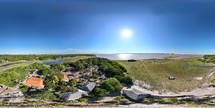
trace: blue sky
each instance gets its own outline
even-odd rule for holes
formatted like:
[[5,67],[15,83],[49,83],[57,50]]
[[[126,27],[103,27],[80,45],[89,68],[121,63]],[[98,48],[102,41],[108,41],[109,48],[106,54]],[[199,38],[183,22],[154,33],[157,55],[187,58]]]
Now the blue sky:
[[[29,0],[0,0],[0,38],[1,42],[0,49],[0,53],[138,53],[196,53],[215,53],[215,47],[214,43],[215,37],[215,1],[211,0]],[[132,29],[133,35],[128,39],[122,38],[120,32],[126,28]]]

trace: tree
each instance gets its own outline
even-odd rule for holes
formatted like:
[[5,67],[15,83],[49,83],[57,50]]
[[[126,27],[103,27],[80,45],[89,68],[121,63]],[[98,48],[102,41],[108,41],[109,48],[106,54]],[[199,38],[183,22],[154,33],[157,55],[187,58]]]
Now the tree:
[[46,76],[44,81],[45,87],[46,88],[51,89],[55,89],[57,87],[59,80],[57,76],[55,75],[49,75],[51,76]]
[[52,66],[51,64],[51,69],[55,70],[56,71],[61,71],[66,67],[64,65],[60,64],[53,64]]
[[30,88],[22,84],[19,86],[19,90],[23,93],[26,93],[28,90]]
[[99,87],[95,88],[93,92],[94,92],[95,96],[103,97],[104,96],[108,95],[108,93],[105,89],[97,88]]
[[77,85],[77,82],[74,80],[69,80],[68,85],[71,87],[73,87]]
[[55,74],[59,80],[63,79],[64,75],[61,73],[57,73]]
[[131,77],[126,75],[120,76],[121,75],[117,75],[113,77],[115,78],[121,82],[122,83],[127,84],[125,85],[129,85],[133,84],[132,79]]
[[28,66],[29,69],[40,69],[47,68],[43,65],[45,64],[39,63],[34,63]]
[[43,91],[39,90],[37,90],[33,92],[28,95],[36,99],[40,100],[44,100],[48,101],[57,99],[58,98],[54,95],[55,94],[50,91],[46,91],[42,90]]
[[54,73],[54,71],[48,68],[44,68],[42,69],[41,70],[41,75],[48,76],[46,75],[50,75]]
[[120,91],[122,88],[122,86],[119,81],[115,78],[109,78],[107,79],[102,81],[100,87],[101,89],[105,89],[106,91],[111,93],[112,92]]

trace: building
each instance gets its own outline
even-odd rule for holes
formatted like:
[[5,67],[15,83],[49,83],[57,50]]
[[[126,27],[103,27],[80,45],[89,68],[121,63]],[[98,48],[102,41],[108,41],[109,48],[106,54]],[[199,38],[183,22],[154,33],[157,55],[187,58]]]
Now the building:
[[63,78],[60,80],[68,82],[69,80],[69,79],[67,75],[63,75]]
[[0,85],[0,98],[7,98],[16,97],[20,97],[24,96],[20,90],[16,88],[8,87],[4,85]]
[[97,83],[91,82],[90,82],[81,88],[82,90],[90,92],[91,91],[95,88],[96,84]]
[[0,85],[0,97],[1,99],[5,99],[8,100],[7,103],[17,103],[24,102],[25,97],[24,96],[23,94],[19,89],[5,86],[6,85]]
[[150,96],[150,94],[146,93],[143,92],[135,88],[130,88],[132,89],[123,89],[123,94],[129,98],[135,101],[138,101],[146,97]]
[[79,90],[75,92],[67,92],[60,95],[62,96],[60,96],[62,100],[69,101],[73,101],[81,98],[85,95],[88,95],[87,92],[86,92],[82,90],[77,89]]
[[39,89],[43,89],[44,87],[43,79],[34,77],[29,77],[25,82],[24,80],[23,84],[29,87],[34,87]]

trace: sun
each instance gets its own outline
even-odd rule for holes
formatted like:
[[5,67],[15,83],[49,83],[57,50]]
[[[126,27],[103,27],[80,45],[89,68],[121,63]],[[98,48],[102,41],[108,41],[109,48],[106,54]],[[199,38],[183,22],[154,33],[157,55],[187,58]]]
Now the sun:
[[133,33],[131,29],[123,29],[121,32],[121,36],[124,38],[128,38],[132,37]]

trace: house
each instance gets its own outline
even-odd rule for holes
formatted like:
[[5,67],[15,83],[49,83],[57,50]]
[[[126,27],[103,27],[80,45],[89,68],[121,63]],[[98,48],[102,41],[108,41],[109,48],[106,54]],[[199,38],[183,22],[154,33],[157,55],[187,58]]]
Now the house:
[[130,88],[132,89],[123,89],[123,94],[127,97],[131,99],[131,100],[138,101],[146,97],[150,96],[150,94],[146,93],[143,92],[135,88]]
[[68,82],[69,80],[68,76],[64,74],[62,79],[60,80]]
[[43,79],[34,77],[29,77],[25,82],[24,80],[23,84],[29,87],[35,87],[39,89],[43,89],[44,87]]
[[79,90],[75,92],[68,92],[61,94],[60,98],[63,100],[68,101],[73,101],[81,98],[85,95],[88,95],[87,92],[86,92],[82,90],[77,89]]
[[95,88],[96,84],[97,83],[91,82],[90,82],[81,88],[82,90],[90,92],[91,91]]
[[38,73],[37,75],[38,70],[37,69],[35,70],[30,72],[29,76],[32,77],[39,77]]
[[8,100],[7,103],[17,103],[24,102],[25,97],[24,96],[23,94],[19,89],[5,86],[6,85],[0,85],[0,97],[1,99],[5,99]]
[[74,78],[74,79],[76,82],[80,82],[80,78],[76,77],[78,78]]
[[22,93],[19,89],[5,86],[6,85],[0,85],[0,98],[6,98],[19,97],[23,97],[23,94]]

